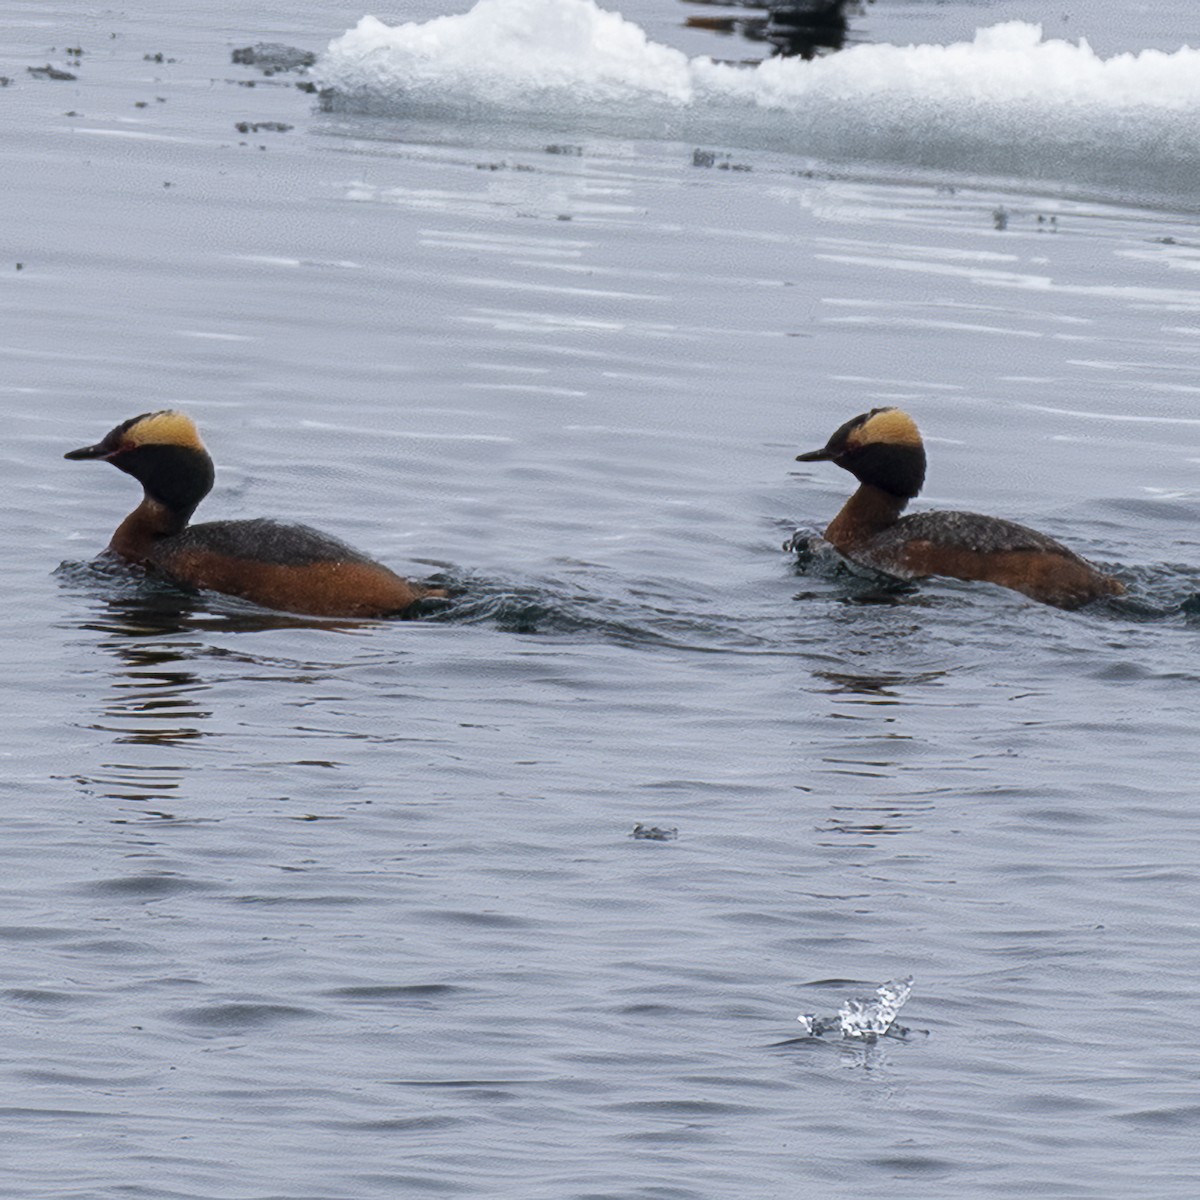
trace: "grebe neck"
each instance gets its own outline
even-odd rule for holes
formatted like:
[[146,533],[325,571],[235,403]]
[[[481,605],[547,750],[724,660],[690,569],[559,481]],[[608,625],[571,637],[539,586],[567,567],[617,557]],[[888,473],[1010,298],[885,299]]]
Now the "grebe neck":
[[825,539],[836,546],[851,545],[869,538],[894,524],[908,503],[908,497],[898,496],[870,484],[863,483],[849,499],[825,531]]
[[193,508],[183,509],[173,508],[147,494],[135,510],[128,515],[117,529],[110,542],[110,549],[131,562],[149,562],[155,544],[163,538],[179,534],[187,527]]

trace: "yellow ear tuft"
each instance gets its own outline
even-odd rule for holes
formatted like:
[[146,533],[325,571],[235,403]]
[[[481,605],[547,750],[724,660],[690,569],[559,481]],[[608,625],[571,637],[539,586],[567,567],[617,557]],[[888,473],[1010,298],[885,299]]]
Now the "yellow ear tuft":
[[885,408],[874,413],[850,435],[849,442],[860,447],[873,444],[920,447],[922,442],[916,423],[907,413],[895,408]]
[[123,436],[124,441],[135,446],[152,445],[170,445],[187,447],[201,451],[205,450],[196,426],[192,419],[182,412],[171,410],[166,410],[148,414],[126,430]]

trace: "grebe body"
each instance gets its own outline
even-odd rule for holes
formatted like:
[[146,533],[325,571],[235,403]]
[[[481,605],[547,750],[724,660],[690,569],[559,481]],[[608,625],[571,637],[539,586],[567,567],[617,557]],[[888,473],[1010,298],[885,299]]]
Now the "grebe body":
[[926,453],[916,425],[909,415],[895,408],[880,408],[856,417],[842,425],[821,449],[796,456],[798,462],[831,461],[854,474],[861,484],[828,527],[824,537],[847,559],[904,580],[941,575],[962,580],[992,582],[1056,607],[1075,608],[1102,597],[1123,594],[1124,584],[1102,572],[1055,539],[1014,522],[967,512],[937,511],[900,516],[910,500],[920,492],[925,479]]
[[139,415],[117,426],[97,444],[66,453],[68,460],[106,460],[143,484],[143,500],[116,529],[108,548],[119,557],[158,572],[186,587],[216,591],[279,610],[322,617],[371,617],[403,614],[422,598],[446,595],[444,591],[415,584],[335,538],[304,526],[264,519],[189,523],[192,514],[214,483],[214,466],[191,419],[179,411],[163,411]]

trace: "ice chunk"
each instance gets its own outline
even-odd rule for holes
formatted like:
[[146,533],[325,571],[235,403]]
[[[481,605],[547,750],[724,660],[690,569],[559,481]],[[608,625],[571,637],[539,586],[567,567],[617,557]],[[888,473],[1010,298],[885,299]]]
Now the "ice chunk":
[[844,1038],[860,1040],[873,1040],[890,1032],[897,1014],[910,996],[914,980],[911,975],[901,979],[890,980],[876,988],[874,997],[855,997],[845,1000],[835,1016],[819,1017],[813,1014],[800,1014],[797,1019],[802,1024],[806,1036],[819,1036],[837,1030]]
[[889,981],[877,987],[874,998],[849,998],[840,1007],[838,1015],[843,1036],[849,1038],[873,1038],[886,1033],[891,1026],[899,1010],[908,999],[914,982],[912,975],[902,979]]

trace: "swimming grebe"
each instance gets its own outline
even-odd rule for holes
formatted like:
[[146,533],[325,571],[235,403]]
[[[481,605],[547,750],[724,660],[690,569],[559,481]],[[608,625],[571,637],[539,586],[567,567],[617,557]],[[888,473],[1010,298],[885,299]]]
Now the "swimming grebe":
[[843,424],[822,449],[798,455],[797,462],[830,461],[852,473],[861,484],[825,531],[825,538],[847,559],[905,580],[934,575],[996,583],[1050,605],[1073,609],[1101,597],[1125,593],[1124,584],[1100,571],[1054,539],[1013,522],[966,512],[938,511],[899,516],[924,485],[926,453],[914,420],[896,408],[877,408]]
[[400,614],[424,597],[445,595],[444,591],[413,584],[344,543],[308,527],[262,519],[188,524],[191,515],[214,483],[214,466],[193,421],[182,412],[167,410],[143,414],[119,424],[97,444],[69,452],[64,457],[72,460],[105,459],[143,484],[144,499],[115,531],[109,549],[124,559],[156,570],[183,586],[231,594],[274,609],[314,616],[364,617]]

